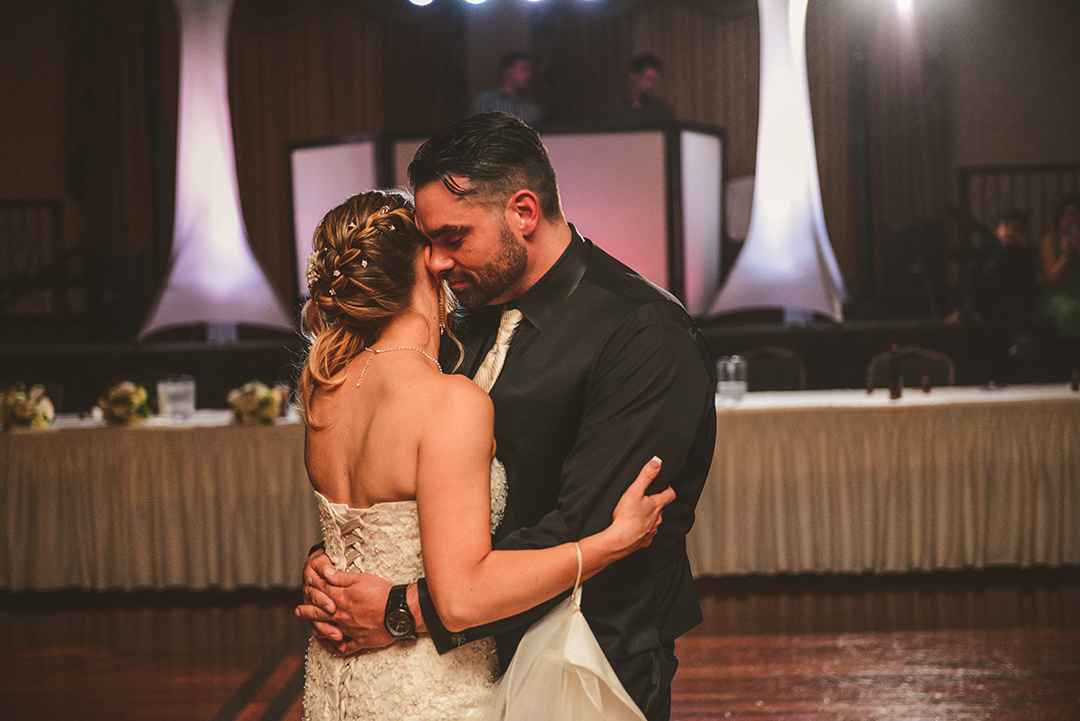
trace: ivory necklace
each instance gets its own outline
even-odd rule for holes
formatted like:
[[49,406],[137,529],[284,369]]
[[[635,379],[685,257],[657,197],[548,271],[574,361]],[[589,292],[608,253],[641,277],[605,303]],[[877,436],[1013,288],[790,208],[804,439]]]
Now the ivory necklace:
[[363,368],[355,387],[359,387],[367,370],[375,355],[388,352],[404,350],[412,350],[420,353],[425,357],[435,363],[440,373],[442,372],[441,365],[438,360],[418,347],[399,347],[382,349],[366,348],[365,350],[373,353]]

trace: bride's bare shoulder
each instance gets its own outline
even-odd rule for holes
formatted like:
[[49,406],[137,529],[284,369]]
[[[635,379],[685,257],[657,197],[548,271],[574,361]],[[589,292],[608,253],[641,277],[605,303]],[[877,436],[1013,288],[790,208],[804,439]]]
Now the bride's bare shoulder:
[[[484,472],[490,462],[493,447],[494,413],[491,400],[485,392],[465,376],[447,375],[434,380],[425,401],[426,408],[415,417],[419,435],[418,456],[418,500],[420,495],[420,486],[440,488],[446,493],[455,493],[459,483],[466,483],[468,478],[487,478]],[[437,483],[439,479],[450,482],[449,486]]]
[[464,416],[477,417],[477,420],[484,421],[493,417],[493,407],[489,396],[471,380],[464,376],[455,374],[444,374],[432,379],[428,395],[428,401],[433,414],[447,422],[455,422]]

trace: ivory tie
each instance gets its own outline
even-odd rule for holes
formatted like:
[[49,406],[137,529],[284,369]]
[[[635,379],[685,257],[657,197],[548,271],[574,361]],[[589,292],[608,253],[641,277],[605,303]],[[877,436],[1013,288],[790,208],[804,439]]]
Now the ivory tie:
[[516,329],[523,316],[519,309],[504,309],[499,326],[495,344],[488,352],[473,378],[474,382],[486,392],[490,391],[500,373],[506,357],[509,345]]

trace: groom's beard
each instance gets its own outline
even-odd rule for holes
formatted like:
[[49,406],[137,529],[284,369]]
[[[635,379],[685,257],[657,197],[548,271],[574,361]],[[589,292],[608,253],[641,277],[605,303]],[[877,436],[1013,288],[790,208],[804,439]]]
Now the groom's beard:
[[517,240],[503,221],[500,230],[500,249],[495,258],[475,272],[455,267],[442,276],[449,284],[464,283],[455,292],[458,301],[467,308],[473,310],[487,305],[503,294],[524,276],[527,266],[527,251]]

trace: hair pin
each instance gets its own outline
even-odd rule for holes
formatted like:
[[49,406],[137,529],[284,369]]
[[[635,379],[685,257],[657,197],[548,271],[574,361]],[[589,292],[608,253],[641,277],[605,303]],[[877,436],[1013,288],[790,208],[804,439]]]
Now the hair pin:
[[308,258],[306,272],[306,277],[309,287],[315,284],[318,280],[319,273],[316,263],[318,255],[318,251],[316,250],[310,253]]

